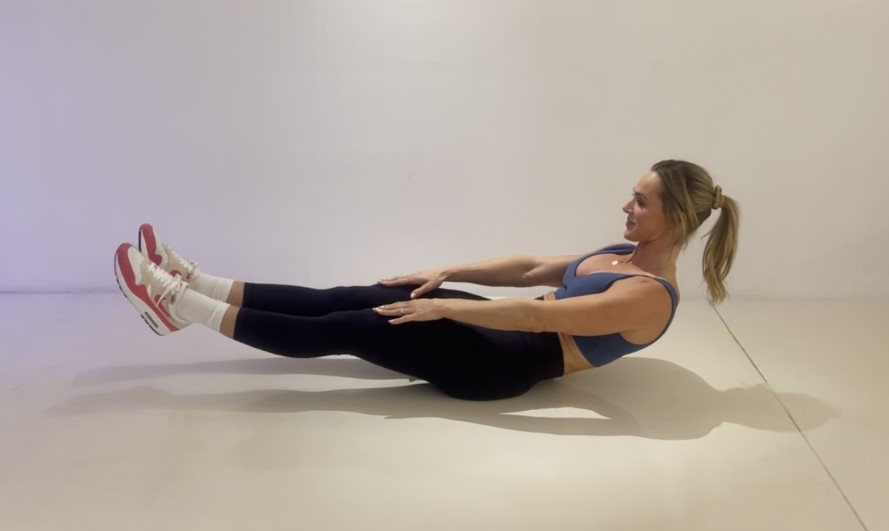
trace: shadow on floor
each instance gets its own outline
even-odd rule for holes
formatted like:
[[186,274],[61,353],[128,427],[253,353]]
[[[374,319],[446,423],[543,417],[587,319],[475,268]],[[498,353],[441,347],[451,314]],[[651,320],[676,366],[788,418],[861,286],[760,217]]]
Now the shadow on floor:
[[113,383],[130,380],[146,379],[187,374],[228,374],[261,375],[310,374],[378,380],[393,379],[407,379],[403,374],[388,370],[350,356],[298,359],[282,357],[228,360],[175,364],[120,366],[107,367],[86,371],[75,378],[73,385],[77,387]]
[[[77,396],[46,411],[49,417],[147,409],[280,413],[315,411],[346,411],[395,419],[440,418],[520,431],[564,435],[610,436],[617,435],[666,440],[697,439],[724,423],[733,423],[770,431],[787,432],[797,430],[781,404],[792,404],[793,410],[806,412],[794,421],[804,431],[815,429],[840,413],[815,397],[793,393],[773,393],[766,384],[717,390],[693,372],[669,361],[637,357],[625,358],[607,366],[542,383],[524,395],[513,399],[485,402],[460,401],[445,396],[426,383],[377,388],[322,391],[262,390],[215,394],[179,395],[148,386]],[[74,382],[75,387],[186,374],[311,374],[373,379],[404,379],[403,375],[382,369],[357,359],[336,357],[305,360],[281,358],[225,361],[170,365],[112,367],[82,373]],[[576,408],[567,412],[563,409],[546,417],[546,410]]]

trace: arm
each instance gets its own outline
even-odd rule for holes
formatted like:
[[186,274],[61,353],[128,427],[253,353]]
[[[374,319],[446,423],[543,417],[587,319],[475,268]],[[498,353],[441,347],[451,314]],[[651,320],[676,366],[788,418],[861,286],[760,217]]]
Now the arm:
[[535,257],[524,255],[516,255],[474,263],[434,269],[380,280],[380,284],[386,286],[411,285],[421,285],[413,292],[412,299],[437,288],[445,281],[472,283],[491,286],[527,287],[544,285],[557,287],[561,285],[562,278],[567,267],[577,256],[571,255],[548,257]]
[[[655,328],[660,330],[668,322],[672,309],[672,301],[669,294],[658,281],[644,277],[632,277],[617,282],[604,293],[575,297],[553,301],[542,301],[524,298],[510,298],[488,301],[481,301],[457,299],[424,299],[382,306],[376,310],[383,315],[392,316],[392,324],[444,318],[493,329],[538,332],[554,332],[585,336],[602,335]],[[401,307],[405,307],[405,315],[401,316]]]
[[489,286],[509,287],[560,286],[563,275],[569,264],[576,259],[578,255],[568,255],[549,257],[537,257],[525,255],[518,255],[445,268],[447,281],[472,283]]

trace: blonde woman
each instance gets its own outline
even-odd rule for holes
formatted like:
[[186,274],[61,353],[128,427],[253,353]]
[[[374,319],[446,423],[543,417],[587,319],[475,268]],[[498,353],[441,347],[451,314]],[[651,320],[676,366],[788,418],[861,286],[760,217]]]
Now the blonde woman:
[[[703,272],[711,302],[719,303],[727,296],[725,282],[735,256],[738,239],[739,205],[716,187],[706,169],[686,161],[668,160],[656,163],[633,187],[631,199],[622,207],[627,219],[623,238],[635,244],[616,244],[580,255],[544,257],[512,256],[470,264],[438,268],[381,280],[376,285],[323,289],[243,282],[211,276],[161,242],[150,224],[139,228],[139,249],[123,243],[115,253],[115,272],[121,290],[155,332],[164,336],[197,322],[242,343],[270,353],[291,357],[314,357],[349,353],[385,368],[428,381],[452,397],[475,400],[503,399],[520,395],[541,381],[600,366],[652,344],[668,330],[679,302],[675,262],[691,236],[715,209],[721,213],[708,235],[703,258]],[[537,299],[517,297],[492,300],[464,291],[440,288],[444,281],[515,287],[546,286],[558,288]]]

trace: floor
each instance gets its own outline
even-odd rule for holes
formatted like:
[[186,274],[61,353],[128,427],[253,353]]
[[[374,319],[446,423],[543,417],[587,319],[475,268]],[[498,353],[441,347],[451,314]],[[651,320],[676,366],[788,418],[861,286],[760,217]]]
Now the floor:
[[406,530],[819,530],[889,530],[889,460],[885,456],[889,441],[889,359],[889,301],[730,301],[715,310],[704,302],[684,301],[669,334],[653,347],[602,368],[547,382],[518,399],[483,403],[462,402],[348,356],[301,361],[272,357],[195,326],[169,337],[156,337],[118,293],[82,295],[0,295],[0,530],[57,530]]

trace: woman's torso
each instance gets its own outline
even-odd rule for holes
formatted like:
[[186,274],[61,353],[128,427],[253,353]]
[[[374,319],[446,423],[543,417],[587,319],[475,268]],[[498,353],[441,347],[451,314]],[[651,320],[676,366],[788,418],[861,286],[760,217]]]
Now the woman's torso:
[[[609,252],[588,256],[579,263],[574,274],[578,277],[604,272],[631,275],[640,275],[663,279],[670,284],[678,296],[679,292],[674,269],[672,272],[661,275],[655,275],[630,264],[623,264],[629,254],[620,254]],[[669,321],[661,323],[654,323],[649,327],[643,329],[619,333],[621,337],[630,344],[645,345],[654,341],[662,334]],[[564,374],[595,367],[589,361],[580,354],[577,348],[563,348],[564,368]],[[618,264],[614,265],[615,260]]]

